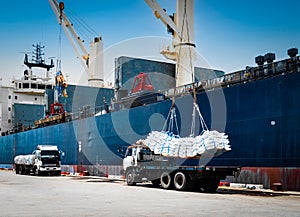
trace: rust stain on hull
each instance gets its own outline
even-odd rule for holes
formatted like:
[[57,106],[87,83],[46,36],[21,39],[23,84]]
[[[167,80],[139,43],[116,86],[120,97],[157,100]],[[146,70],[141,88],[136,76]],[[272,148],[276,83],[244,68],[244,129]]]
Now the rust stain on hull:
[[271,189],[272,189],[274,183],[281,183],[283,188],[283,190],[290,191],[300,191],[300,168],[288,168],[268,167],[243,167],[241,171],[240,176],[233,181],[242,183],[251,184],[263,184],[264,188]]

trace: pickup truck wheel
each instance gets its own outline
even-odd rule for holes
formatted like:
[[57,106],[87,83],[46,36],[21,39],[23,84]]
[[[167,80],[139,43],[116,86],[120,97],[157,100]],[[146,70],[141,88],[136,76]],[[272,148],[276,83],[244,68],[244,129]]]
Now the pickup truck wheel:
[[135,174],[134,170],[130,169],[131,170],[127,171],[126,176],[126,181],[128,186],[132,186],[136,185],[135,178],[136,174]]
[[177,172],[174,177],[174,185],[176,189],[176,190],[183,191],[181,190],[186,190],[187,188],[187,182],[188,182],[187,178],[185,174],[181,172]]
[[171,189],[173,186],[172,178],[170,174],[168,172],[164,172],[161,174],[160,181],[162,188],[167,189]]

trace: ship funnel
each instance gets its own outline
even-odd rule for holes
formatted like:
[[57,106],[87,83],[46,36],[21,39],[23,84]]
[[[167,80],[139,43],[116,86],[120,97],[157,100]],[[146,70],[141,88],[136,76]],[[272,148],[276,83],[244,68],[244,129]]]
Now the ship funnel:
[[258,63],[256,64],[260,66],[264,64],[265,61],[265,57],[260,55],[261,56],[257,56],[255,59],[255,62]]
[[290,57],[291,58],[296,57],[296,56],[298,53],[298,49],[296,48],[292,48],[287,51],[287,52]]
[[266,54],[265,54],[264,58],[267,63],[272,63],[275,59],[275,53],[268,53]]

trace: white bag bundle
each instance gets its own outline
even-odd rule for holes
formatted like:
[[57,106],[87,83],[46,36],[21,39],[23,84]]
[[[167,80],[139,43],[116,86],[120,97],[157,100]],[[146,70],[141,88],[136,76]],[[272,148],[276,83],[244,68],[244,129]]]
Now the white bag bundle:
[[153,131],[148,135],[146,139],[142,140],[143,144],[148,146],[156,154],[161,154],[166,156],[179,157],[185,158],[188,157],[192,157],[205,154],[205,152],[211,152],[209,153],[215,152],[217,156],[223,153],[223,152],[231,150],[229,143],[228,137],[225,133],[221,133],[214,130],[215,131],[204,131],[202,134],[195,137],[184,137],[180,138],[179,136],[174,134],[170,132],[165,132]]

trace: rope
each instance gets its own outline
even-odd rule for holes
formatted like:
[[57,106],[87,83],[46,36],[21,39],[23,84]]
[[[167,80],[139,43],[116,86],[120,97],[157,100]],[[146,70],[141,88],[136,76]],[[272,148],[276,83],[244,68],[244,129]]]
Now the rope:
[[179,134],[179,129],[177,119],[175,107],[172,107],[169,112],[166,120],[165,121],[164,125],[162,129],[162,131],[173,132],[174,132],[174,127],[175,129],[177,134],[179,135],[180,133]]
[[194,106],[195,106],[197,111],[198,111],[199,116],[202,129],[204,130],[208,130],[208,128],[200,111],[198,104],[195,103]]
[[173,115],[175,122],[176,129],[178,136],[179,134],[179,130],[178,126],[176,112],[174,107],[173,111]]
[[196,111],[198,114],[200,123],[202,131],[203,133],[203,131],[207,131],[208,129],[208,128],[200,111],[198,104],[195,101],[193,104],[192,122],[191,128],[191,132],[190,136],[194,137],[195,135],[195,131],[196,125],[195,127],[196,119]]
[[190,136],[193,137],[195,136],[195,121],[196,117],[195,119],[196,111],[195,104],[193,107],[192,117],[192,121],[191,130]]
[[171,109],[170,109],[167,117],[162,129],[162,131],[166,131],[167,120],[168,122],[169,119],[171,114],[172,106]]

